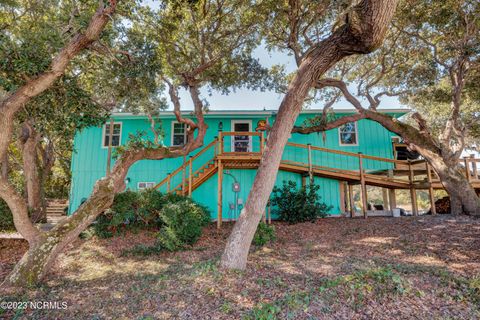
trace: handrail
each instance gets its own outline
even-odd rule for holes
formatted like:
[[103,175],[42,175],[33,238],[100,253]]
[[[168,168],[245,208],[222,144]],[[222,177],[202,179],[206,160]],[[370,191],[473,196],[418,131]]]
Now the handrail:
[[[343,155],[357,157],[358,159],[359,155],[356,153],[348,152],[320,147],[314,146],[312,144],[311,149],[314,150],[321,151],[331,153]],[[366,159],[381,161],[386,162],[402,164],[407,164],[408,162],[407,161],[391,159],[373,156],[365,155],[363,155],[363,158]],[[308,149],[308,145],[289,142],[288,141],[287,146],[299,147],[300,148]]]
[[222,135],[225,136],[260,136],[264,133],[260,132],[245,132],[241,131],[243,132],[222,132]]
[[[219,136],[217,137],[186,162],[180,166],[154,187],[157,189],[166,183],[171,182],[173,177],[187,168],[192,165],[193,161],[203,154],[212,147],[215,146],[213,160],[220,159],[224,156],[228,159],[229,156],[237,157],[260,155],[263,153],[263,146],[261,146],[260,152],[223,152],[222,147],[223,137],[228,136],[236,136],[240,135],[249,136],[257,136],[261,138],[261,144],[265,143],[263,132],[219,132]],[[411,167],[418,164],[426,163],[426,159],[412,160],[414,161],[392,159],[362,154],[351,152],[332,149],[310,145],[291,142],[287,142],[287,146],[336,154],[353,157],[357,159],[364,159],[403,165],[409,170],[413,171],[414,176],[410,183],[412,184],[417,182],[415,179],[417,169]],[[479,181],[476,165],[480,160],[470,155],[470,158],[462,159],[458,161],[463,164],[468,164],[471,180]],[[192,176],[205,169],[212,158],[193,173]],[[338,168],[323,167],[333,170],[351,174],[352,171]],[[434,170],[430,181],[437,181]],[[296,161],[283,160],[281,162],[294,164]],[[313,165],[314,168],[322,168],[323,166]],[[394,181],[398,179],[390,177],[389,180]],[[181,185],[177,186],[171,190],[177,190]],[[369,174],[367,169],[363,174]],[[307,163],[300,162],[304,165]],[[404,182],[403,178],[401,181]]]
[[183,170],[184,169],[189,165],[196,159],[201,155],[204,153],[213,146],[218,143],[218,138],[215,138],[214,140],[202,149],[195,155],[193,156],[186,162],[180,166],[179,167],[156,185],[155,184],[154,189],[158,189],[159,188],[166,183],[173,177]]

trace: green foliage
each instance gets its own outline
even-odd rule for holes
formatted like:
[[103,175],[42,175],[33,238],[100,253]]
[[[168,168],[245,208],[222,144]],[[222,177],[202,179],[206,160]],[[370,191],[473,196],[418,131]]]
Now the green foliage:
[[210,213],[206,208],[198,204],[188,197],[169,193],[164,195],[155,189],[148,189],[140,192],[128,191],[116,195],[111,209],[103,215],[97,218],[93,228],[97,236],[106,238],[118,235],[127,230],[152,229],[159,230],[157,244],[153,246],[140,245],[124,252],[125,255],[147,255],[156,254],[164,250],[173,251],[181,249],[196,242],[200,236],[203,228],[210,222]]
[[189,199],[185,199],[177,202],[166,203],[160,212],[160,217],[163,223],[163,225],[158,235],[158,239],[161,247],[169,251],[174,251],[182,249],[189,245],[191,245],[197,241],[201,234],[203,227],[207,225],[210,220],[210,216],[207,209],[195,203]]
[[281,307],[275,304],[271,303],[262,303],[256,306],[255,306],[251,313],[251,316],[246,318],[248,319],[263,320],[272,320],[277,319],[277,318],[281,311]]
[[400,273],[396,271],[390,266],[385,267],[375,268],[357,271],[352,274],[341,276],[323,281],[318,290],[326,298],[333,295],[339,296],[343,296],[350,301],[355,309],[361,308],[368,296],[377,299],[394,295],[402,295],[406,293],[410,290],[410,286]]
[[296,182],[292,181],[283,181],[283,185],[281,188],[277,187],[273,188],[272,205],[276,207],[275,211],[279,214],[279,219],[291,223],[291,224],[308,221],[313,222],[318,218],[322,218],[327,216],[327,212],[333,207],[319,201],[321,198],[318,194],[319,186],[314,184],[308,186],[302,187],[298,190]]
[[264,246],[267,243],[275,241],[276,237],[275,228],[273,225],[268,225],[264,222],[260,222],[258,226],[255,234],[253,240],[253,244],[258,247]]
[[133,230],[141,228],[158,228],[163,224],[158,214],[165,202],[164,197],[159,191],[151,189],[139,192],[127,191],[116,195],[112,207],[104,214],[98,217],[94,226],[95,231],[98,236],[104,238],[110,237],[118,234],[126,230]]
[[169,152],[167,147],[166,149],[163,145],[158,145],[153,142],[147,135],[146,131],[138,131],[135,133],[129,133],[127,143],[123,145],[116,147],[113,153],[112,157],[115,159],[119,158],[122,154],[129,150],[148,149],[158,149],[165,148],[165,153]]
[[14,231],[15,229],[14,223],[13,220],[13,216],[10,210],[5,202],[1,199],[0,200],[0,231]]
[[157,245],[149,246],[142,244],[138,244],[140,245],[137,245],[132,248],[122,251],[121,255],[124,256],[141,256],[143,257],[148,256],[155,255],[162,252],[163,248]]

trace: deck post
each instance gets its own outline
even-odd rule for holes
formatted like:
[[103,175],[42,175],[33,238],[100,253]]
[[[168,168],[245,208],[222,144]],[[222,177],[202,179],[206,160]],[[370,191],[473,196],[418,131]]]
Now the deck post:
[[340,197],[340,207],[342,214],[344,214],[348,211],[347,198],[348,197],[347,193],[346,182],[344,181],[339,181]]
[[353,186],[352,184],[348,184],[349,203],[350,217],[353,218],[355,214],[354,201],[353,190]]
[[114,122],[113,118],[110,119],[109,130],[109,141],[108,145],[107,164],[107,176],[110,172],[111,170],[111,166],[112,148],[112,142],[113,132]]
[[220,229],[222,224],[222,202],[223,182],[223,165],[220,159],[219,158],[217,165],[218,165],[217,178],[217,186],[218,190],[217,199],[217,229]]
[[[396,209],[396,198],[395,189],[388,189],[389,203],[390,210],[392,211],[392,216],[393,214],[393,210]],[[390,169],[388,171],[388,177],[393,178],[393,171],[394,170]]]
[[367,192],[366,188],[364,172],[363,165],[363,155],[360,151],[358,154],[359,162],[359,169],[361,186],[362,202],[362,210],[365,220],[367,217]]
[[186,181],[186,155],[183,156],[183,161],[182,178],[182,193],[183,197],[185,195]]
[[260,154],[263,155],[265,140],[264,133],[262,132],[260,132]]
[[302,174],[301,179],[302,183],[302,187],[306,187],[306,175]]
[[[382,188],[382,194],[383,206],[384,210],[388,210],[389,206],[388,199],[389,201],[388,196],[388,189],[386,188]],[[392,213],[393,215],[393,212]]]
[[465,155],[464,160],[465,172],[467,180],[468,181],[470,181],[470,174],[469,161],[469,157],[466,157]]
[[414,172],[412,166],[410,158],[408,161],[409,173],[410,192],[412,205],[412,211],[414,216],[418,216],[418,210],[417,203],[416,190],[414,186]]
[[474,180],[477,180],[478,178],[478,172],[476,159],[474,154],[472,154],[470,155],[472,166],[472,171]]
[[310,184],[314,183],[313,182],[313,174],[312,157],[312,153],[311,144],[309,143],[307,144],[308,152],[308,164],[309,176]]
[[429,190],[429,198],[431,206],[431,209],[432,215],[436,215],[436,210],[434,196],[434,191],[432,185],[431,169],[429,163],[426,161],[425,160],[427,174],[427,178]]
[[170,193],[171,183],[171,177],[170,173],[167,173],[167,193]]
[[223,137],[223,133],[220,131],[218,134],[219,143],[219,147],[218,154],[222,154],[224,150],[224,144]]
[[189,156],[189,174],[188,181],[189,179],[188,186],[188,196],[190,196],[191,198],[192,192],[192,179],[193,181],[192,172],[192,156]]

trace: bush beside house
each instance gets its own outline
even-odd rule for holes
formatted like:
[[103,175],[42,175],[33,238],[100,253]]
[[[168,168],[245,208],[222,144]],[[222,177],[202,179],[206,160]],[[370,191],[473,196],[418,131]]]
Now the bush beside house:
[[313,223],[316,219],[326,217],[328,212],[332,207],[320,201],[321,197],[318,195],[319,185],[311,184],[297,189],[297,183],[293,181],[283,181],[282,187],[274,187],[271,202],[274,207],[275,212],[278,214],[279,220],[285,221],[292,224],[309,221]]

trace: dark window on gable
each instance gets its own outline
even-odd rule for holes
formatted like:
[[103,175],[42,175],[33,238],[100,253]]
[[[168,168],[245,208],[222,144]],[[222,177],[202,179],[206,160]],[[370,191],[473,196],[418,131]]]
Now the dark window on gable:
[[339,139],[340,145],[358,145],[358,134],[356,124],[356,122],[349,122],[339,128]]
[[[115,147],[120,145],[121,139],[121,130],[122,124],[120,123],[114,123],[113,125],[112,140],[112,147]],[[107,147],[109,146],[110,134],[110,123],[104,124],[104,128],[103,147]]]

